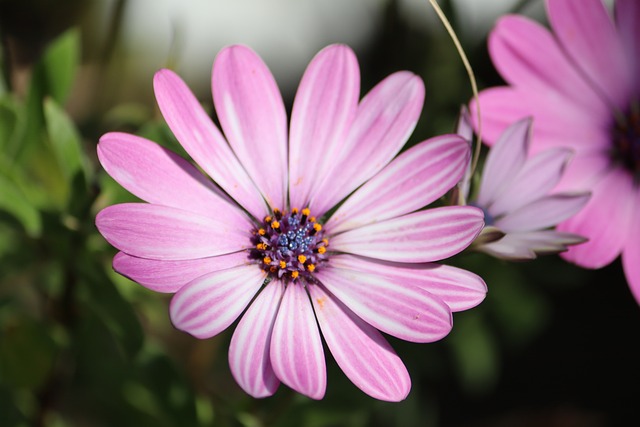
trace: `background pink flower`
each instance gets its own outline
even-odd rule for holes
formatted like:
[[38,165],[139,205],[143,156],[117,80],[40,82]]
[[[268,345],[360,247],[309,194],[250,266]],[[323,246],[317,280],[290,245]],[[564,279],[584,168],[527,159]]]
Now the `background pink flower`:
[[636,299],[640,301],[640,152],[640,2],[633,0],[619,0],[615,2],[615,21],[610,17],[602,0],[547,0],[547,10],[553,33],[529,19],[519,16],[506,16],[499,21],[489,38],[489,51],[496,67],[510,86],[487,89],[479,95],[483,121],[483,137],[492,145],[509,124],[525,116],[533,116],[535,123],[531,147],[533,154],[552,147],[566,147],[574,150],[575,154],[557,190],[592,191],[592,197],[582,211],[559,225],[559,230],[583,235],[589,239],[587,243],[569,248],[563,257],[584,267],[599,268],[609,264],[621,253],[626,277]]
[[[288,131],[284,105],[274,79],[262,60],[246,46],[232,46],[221,51],[215,60],[212,77],[213,100],[224,138],[179,76],[166,69],[155,74],[154,89],[161,112],[178,141],[214,182],[184,159],[146,139],[122,133],[108,133],[101,138],[97,152],[104,169],[124,187],[147,203],[118,204],[101,210],[96,219],[97,228],[110,243],[121,251],[114,259],[115,270],[153,290],[174,293],[169,312],[175,326],[199,338],[213,337],[242,316],[230,342],[229,361],[234,378],[246,392],[259,398],[273,394],[281,382],[310,397],[322,399],[327,384],[321,333],[337,363],[354,384],[373,397],[386,400],[404,400],[410,389],[410,378],[404,365],[379,331],[413,342],[429,342],[442,338],[451,330],[451,312],[471,308],[483,300],[487,288],[479,276],[457,268],[431,263],[458,253],[471,243],[483,226],[483,214],[478,208],[457,206],[420,210],[446,193],[461,178],[469,158],[468,144],[459,136],[447,135],[426,140],[397,156],[418,121],[424,97],[423,81],[409,72],[395,72],[372,89],[359,103],[359,68],[353,52],[344,45],[332,45],[316,55],[305,72],[297,92]],[[332,215],[326,214],[348,196]]]

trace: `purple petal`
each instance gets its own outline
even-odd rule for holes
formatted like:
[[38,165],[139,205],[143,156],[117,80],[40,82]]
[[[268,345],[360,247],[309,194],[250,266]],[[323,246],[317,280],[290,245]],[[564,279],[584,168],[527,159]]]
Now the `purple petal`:
[[226,196],[191,164],[181,157],[155,143],[140,137],[123,133],[107,133],[101,137],[97,150],[99,160],[107,173],[126,189],[139,198],[150,203],[183,209],[207,216],[215,215],[220,220],[233,222],[244,221],[249,228],[251,224],[248,219]]
[[267,214],[267,207],[260,193],[236,157],[227,143],[187,86],[176,74],[169,70],[165,69],[157,72],[154,78],[154,87],[157,103],[167,123],[178,140],[188,153],[204,170],[210,177],[253,216],[260,219]]
[[432,263],[399,263],[379,261],[344,254],[331,257],[331,265],[336,267],[356,270],[383,276],[395,283],[401,283],[418,287],[440,298],[450,307],[451,311],[456,312],[469,309],[477,305],[484,300],[487,292],[487,287],[484,281],[477,275],[466,270],[450,266]]
[[229,351],[229,362],[231,371],[238,384],[250,395],[257,398],[271,396],[277,389],[280,383],[273,370],[270,360],[270,345],[273,326],[282,296],[284,292],[284,284],[276,279],[268,284],[249,307],[236,328],[231,340]]
[[508,186],[512,179],[524,165],[527,157],[531,128],[531,119],[522,119],[508,127],[499,138],[488,154],[484,166],[477,202],[479,206],[487,207],[494,202],[500,193]]
[[[319,52],[311,62],[305,72],[297,92],[292,112],[289,150],[290,160],[289,166],[290,178],[289,190],[291,206],[301,208],[308,206],[315,189],[332,171],[335,166],[335,159],[340,153],[341,147],[356,112],[360,88],[360,77],[358,64],[354,53],[349,47],[342,45],[332,45]],[[321,215],[314,207],[314,213]]]
[[[491,145],[499,138],[504,130],[513,123],[526,117],[532,117],[533,121],[531,155],[546,149],[559,146],[570,148],[579,154],[587,151],[604,150],[610,148],[610,115],[595,116],[575,107],[570,103],[548,91],[532,91],[526,88],[513,87],[495,87],[480,92],[480,102],[482,118],[482,136],[484,141]],[[472,120],[477,129],[475,103],[473,100],[470,107]]]
[[189,282],[208,273],[242,265],[248,263],[248,254],[244,251],[229,254],[206,258],[173,261],[149,259],[134,257],[120,252],[113,258],[113,267],[115,271],[151,290],[164,293],[175,293],[183,286]]
[[515,231],[532,231],[554,226],[579,212],[587,203],[591,194],[552,194],[554,195],[545,196],[533,202],[505,215],[505,216],[496,220],[494,225],[503,231],[508,233]]
[[424,98],[424,86],[420,77],[408,72],[398,72],[389,76],[373,88],[362,100],[358,107],[356,115],[347,138],[333,162],[335,162],[333,174],[325,179],[314,193],[315,197],[311,201],[310,208],[319,216],[335,205],[389,163],[405,144],[412,132],[420,115]]
[[569,246],[582,243],[587,239],[574,234],[558,232],[553,230],[537,230],[539,231],[509,233],[499,240],[481,246],[477,249],[498,258],[514,261],[535,259],[537,255],[548,254],[552,254],[566,251]]
[[317,272],[316,277],[321,281],[325,288],[363,320],[381,331],[401,339],[414,342],[431,342],[441,339],[450,332],[452,325],[452,317],[450,307],[438,297],[418,287],[404,281],[396,281],[383,276],[353,269],[340,268],[329,265]]
[[[495,217],[514,211],[548,194],[561,179],[572,152],[563,148],[552,148],[539,153],[528,160],[516,174],[507,178],[509,184],[504,189],[497,197],[494,203],[487,208],[491,215]],[[491,173],[485,169],[485,174]]]
[[480,232],[484,224],[484,216],[481,210],[471,206],[449,206],[421,211],[396,218],[350,230],[329,239],[333,250],[385,260],[403,262],[427,262],[436,261],[456,254],[466,248]]
[[621,252],[629,236],[629,227],[633,213],[634,202],[633,197],[634,191],[631,177],[627,171],[615,169],[611,171],[598,182],[592,189],[592,197],[584,208],[577,214],[558,226],[558,230],[581,235],[589,239],[586,243],[572,247],[561,256],[583,267],[590,268],[600,268],[612,262]]
[[221,222],[215,218],[209,217],[170,207],[141,203],[128,203],[110,206],[99,212],[96,218],[96,225],[99,231],[111,245],[132,256],[162,260],[184,260],[209,257],[235,252],[251,247],[249,231],[244,224],[231,224]]
[[635,200],[634,207],[631,208],[635,214],[631,219],[628,237],[622,253],[622,262],[624,270],[630,289],[638,304],[640,304],[640,241],[637,236],[640,236],[640,215],[637,214],[640,212],[640,191],[636,186],[635,191]]
[[569,0],[547,0],[547,8],[550,23],[565,52],[588,78],[590,84],[594,85],[614,105],[621,109],[626,108],[629,97],[629,90],[633,87],[630,64],[626,60],[625,53],[616,29],[601,0],[582,0],[578,2]]
[[608,115],[609,107],[605,101],[579,71],[561,48],[548,30],[536,22],[521,16],[507,16],[500,19],[491,33],[488,45],[492,60],[504,79],[512,85],[535,92],[544,92],[552,96],[570,100],[573,108],[577,108],[594,115]]
[[443,195],[461,179],[469,161],[469,145],[463,138],[456,135],[447,135],[427,140],[409,149],[395,159],[345,201],[327,223],[327,229],[334,233],[399,216],[414,211],[431,203]]
[[[615,4],[616,19],[620,36],[626,56],[631,65],[632,76],[640,76],[640,4],[637,0],[617,0]],[[640,93],[640,79],[635,78],[635,93]]]
[[238,158],[271,207],[282,209],[286,202],[287,170],[287,118],[284,104],[275,80],[267,67],[257,54],[247,47],[235,45],[221,50],[214,63],[212,79],[213,100],[220,123],[226,137]]
[[321,338],[311,304],[304,286],[299,283],[291,283],[286,287],[273,329],[270,350],[270,357],[273,369],[277,377],[284,383],[293,389],[313,399],[321,399],[324,395],[326,387],[326,368]]
[[264,271],[254,265],[247,265],[214,272],[198,278],[182,287],[172,298],[170,306],[170,317],[175,327],[201,339],[209,338],[216,335],[233,323],[246,307],[261,287],[266,277]]
[[375,329],[358,317],[332,295],[318,285],[313,285],[308,288],[322,334],[334,358],[347,377],[359,388],[369,395],[377,399],[388,401],[399,401],[404,400],[410,391],[411,383],[410,378],[405,366],[392,348],[380,333]]

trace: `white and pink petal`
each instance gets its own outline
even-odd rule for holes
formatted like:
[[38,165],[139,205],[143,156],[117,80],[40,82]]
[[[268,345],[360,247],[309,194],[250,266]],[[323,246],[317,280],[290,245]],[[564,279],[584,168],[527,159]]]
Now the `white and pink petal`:
[[267,207],[261,194],[219,131],[185,83],[172,71],[164,69],[157,72],[154,78],[154,89],[157,102],[164,119],[180,143],[197,164],[224,190],[253,216],[260,219],[268,213]]
[[418,121],[424,100],[424,84],[419,77],[409,72],[404,71],[392,74],[378,84],[362,99],[346,140],[340,148],[337,158],[332,160],[335,164],[332,174],[326,177],[320,184],[311,200],[310,208],[320,216],[386,166],[402,148],[410,136]]
[[356,386],[369,395],[377,399],[388,401],[400,401],[406,398],[410,390],[411,382],[408,372],[402,361],[382,335],[374,328],[357,316],[330,293],[320,285],[313,285],[308,287],[309,292],[319,325],[328,347],[337,363],[345,374]]
[[402,262],[432,262],[453,256],[467,247],[481,231],[484,224],[484,215],[481,209],[469,206],[450,206],[425,210],[346,231],[330,238],[331,250],[384,260]]
[[433,263],[400,263],[381,261],[345,254],[339,254],[331,257],[331,265],[336,267],[356,270],[383,276],[394,282],[418,287],[438,297],[450,307],[451,311],[456,312],[469,309],[476,306],[484,300],[487,292],[487,287],[483,279],[479,276],[466,270],[451,266]]
[[441,197],[461,179],[469,162],[470,152],[468,143],[462,137],[455,135],[445,135],[427,140],[413,147],[401,154],[348,198],[331,217],[325,227],[335,233],[396,217],[412,212],[429,204]]
[[122,252],[117,253],[113,260],[113,267],[115,271],[151,290],[164,293],[175,293],[188,282],[212,272],[243,265],[249,263],[248,253],[243,251],[212,257],[183,260],[160,260],[135,257]]
[[276,316],[284,290],[284,283],[276,280],[270,282],[259,294],[249,307],[236,327],[231,340],[229,350],[229,364],[233,377],[245,392],[254,397],[258,398],[270,396],[276,391],[280,383],[271,365],[270,356],[270,350],[272,331]]
[[251,247],[249,230],[244,222],[237,224],[221,222],[214,218],[170,207],[143,203],[126,203],[107,207],[96,215],[96,226],[105,239],[114,247],[132,256],[162,260],[184,260],[209,257],[236,252]]
[[234,322],[244,310],[264,283],[266,276],[265,272],[255,265],[246,265],[229,269],[214,272],[196,279],[183,286],[172,298],[170,306],[170,317],[175,327],[201,339],[213,337],[224,330]]
[[284,292],[273,329],[270,347],[270,358],[273,369],[277,377],[285,384],[291,388],[313,399],[320,399],[324,396],[326,388],[326,370],[324,352],[320,335],[310,300],[304,285],[300,282],[288,284]]
[[[345,45],[331,45],[319,52],[310,63],[305,72],[298,89],[293,106],[290,129],[289,162],[290,181],[289,186],[290,203],[292,207],[302,208],[307,207],[321,182],[332,174],[336,165],[335,159],[339,156],[347,134],[357,110],[360,87],[360,75],[357,59],[353,51]],[[324,211],[317,206],[312,206],[313,212],[321,216]]]
[[450,308],[442,299],[416,286],[396,281],[383,276],[353,269],[340,268],[329,265],[317,272],[316,276],[326,289],[363,320],[381,331],[401,339],[414,342],[432,342],[440,339],[448,334],[452,326],[452,317]]
[[102,136],[96,150],[101,164],[107,173],[132,194],[150,203],[183,209],[207,216],[215,215],[219,220],[234,222],[245,220],[247,225],[251,224],[246,217],[228,197],[190,163],[176,154],[146,139],[125,133],[112,132]]
[[248,47],[240,45],[234,45],[221,50],[214,61],[212,76],[212,93],[217,116],[226,137],[235,154],[272,209],[285,207],[287,191],[287,117],[283,101],[276,83],[271,73],[260,57]]

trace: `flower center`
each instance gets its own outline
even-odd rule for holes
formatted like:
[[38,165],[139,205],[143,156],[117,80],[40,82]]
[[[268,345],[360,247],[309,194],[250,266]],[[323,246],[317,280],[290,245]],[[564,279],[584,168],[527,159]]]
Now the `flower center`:
[[317,222],[315,217],[311,216],[308,208],[300,210],[294,208],[287,214],[275,208],[273,214],[265,217],[260,227],[254,231],[252,241],[254,248],[250,254],[250,258],[256,261],[273,278],[293,280],[303,278],[309,281],[314,281],[312,273],[328,261],[326,253],[329,239],[325,239],[321,224]]
[[613,155],[614,159],[624,165],[636,178],[640,178],[640,105],[634,104],[626,115],[617,121],[613,129],[614,145],[614,150]]

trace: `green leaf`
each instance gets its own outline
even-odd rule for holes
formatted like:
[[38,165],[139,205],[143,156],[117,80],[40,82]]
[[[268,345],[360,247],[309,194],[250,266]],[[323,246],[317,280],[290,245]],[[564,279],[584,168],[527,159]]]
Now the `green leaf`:
[[82,285],[80,294],[84,304],[90,305],[121,345],[128,357],[134,357],[140,349],[144,338],[141,324],[131,304],[123,298],[105,272],[104,267],[97,262],[94,254],[83,253],[78,255],[79,259],[77,265]]
[[72,88],[79,62],[80,56],[80,40],[79,31],[75,29],[70,29],[57,38],[53,42],[47,50],[43,58],[47,88],[47,93],[53,97],[60,105],[64,105]]
[[69,184],[79,172],[85,176],[89,174],[88,162],[84,153],[80,136],[73,122],[55,100],[47,97],[44,101],[44,113],[45,117],[47,134],[59,166]]
[[57,350],[55,343],[51,338],[45,325],[34,320],[24,317],[15,317],[4,323],[1,328],[2,338],[0,342],[0,382],[16,387],[38,388],[47,380],[52,371]]
[[28,235],[35,237],[39,236],[42,230],[42,223],[40,215],[38,211],[29,201],[15,184],[8,179],[0,175],[0,206],[0,210],[4,210],[16,218],[24,227]]
[[3,149],[8,146],[11,139],[15,131],[17,122],[17,114],[8,97],[2,97],[0,100],[0,148]]

